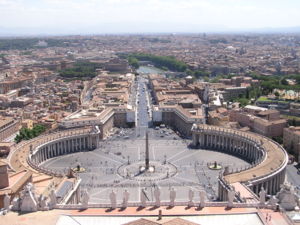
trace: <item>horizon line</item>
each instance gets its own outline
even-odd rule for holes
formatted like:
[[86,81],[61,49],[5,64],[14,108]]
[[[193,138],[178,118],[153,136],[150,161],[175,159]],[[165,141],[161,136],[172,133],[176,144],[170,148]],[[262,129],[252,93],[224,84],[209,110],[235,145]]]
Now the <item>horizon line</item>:
[[1,34],[0,32],[0,39],[7,38],[11,38],[30,37],[34,38],[35,37],[55,37],[78,36],[121,36],[154,35],[204,35],[202,34],[211,35],[300,35],[300,28],[299,31],[212,31],[186,32],[182,31],[176,32],[177,31],[171,32],[114,32],[92,33],[88,32],[82,33],[71,33],[73,32],[63,34],[59,33],[39,33],[33,34],[35,33],[29,34],[16,33],[14,34]]

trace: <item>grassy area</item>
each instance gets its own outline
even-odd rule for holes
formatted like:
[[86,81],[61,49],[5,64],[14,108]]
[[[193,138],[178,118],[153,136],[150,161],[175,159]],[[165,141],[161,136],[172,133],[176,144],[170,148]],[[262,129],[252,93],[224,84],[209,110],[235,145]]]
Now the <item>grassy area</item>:
[[289,120],[293,120],[300,121],[300,117],[289,115],[281,115],[282,117]]
[[271,100],[266,97],[263,96],[257,99],[259,100],[256,101],[273,101]]
[[289,127],[290,126],[300,126],[300,117],[296,116],[288,115],[282,115],[280,116],[284,119],[287,119]]
[[258,97],[257,101],[272,102],[275,101],[273,102],[282,103],[289,103],[289,101],[287,101],[276,99],[269,99],[266,97],[263,96],[259,98]]

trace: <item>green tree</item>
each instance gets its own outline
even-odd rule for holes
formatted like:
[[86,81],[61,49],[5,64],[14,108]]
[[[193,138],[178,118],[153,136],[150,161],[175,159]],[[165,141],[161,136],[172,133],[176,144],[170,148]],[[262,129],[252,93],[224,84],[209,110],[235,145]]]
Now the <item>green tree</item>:
[[19,132],[15,138],[15,142],[18,143],[22,141],[23,140],[29,140],[38,136],[46,130],[46,129],[43,125],[37,124],[39,125],[35,125],[32,129],[25,128],[21,128]]
[[130,65],[134,68],[136,69],[139,68],[139,62],[137,58],[133,57],[128,57],[128,61],[129,65]]
[[239,102],[241,108],[242,107],[246,107],[244,106],[248,105],[249,101],[247,98],[239,98],[235,101]]
[[289,85],[288,81],[284,78],[281,80],[281,84],[284,85]]
[[203,79],[205,82],[209,82],[209,78],[206,76],[204,76]]
[[151,61],[154,65],[155,66],[161,68],[165,67],[172,71],[184,72],[187,68],[187,65],[183,62],[176,59],[175,57],[171,56],[159,56],[146,53],[134,53],[132,54],[131,54],[127,57],[133,57],[139,60],[147,61]]
[[272,139],[278,143],[281,144],[283,144],[283,137],[279,136],[277,137],[273,137]]
[[96,69],[101,67],[101,65],[97,63],[94,63],[86,61],[87,62],[77,62],[74,66],[74,67],[59,71],[60,76],[66,78],[92,78],[96,76]]

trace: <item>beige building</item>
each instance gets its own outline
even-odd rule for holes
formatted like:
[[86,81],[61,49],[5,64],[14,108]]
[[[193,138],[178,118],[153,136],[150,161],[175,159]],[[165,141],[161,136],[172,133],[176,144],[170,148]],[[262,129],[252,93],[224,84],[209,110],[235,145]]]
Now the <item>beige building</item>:
[[273,137],[282,136],[283,134],[283,129],[287,126],[287,122],[285,119],[281,119],[279,111],[275,110],[266,110],[253,113],[253,111],[247,111],[247,109],[241,110],[243,109],[239,109],[235,110],[230,111],[230,121],[234,122],[238,122],[241,126],[245,127],[249,127],[251,131],[269,137]]
[[290,113],[293,115],[299,116],[300,114],[300,104],[298,103],[290,103]]
[[20,121],[14,119],[9,117],[2,117],[4,118],[0,118],[0,141],[2,141],[15,133],[19,130],[20,126]]
[[204,117],[203,113],[201,109],[185,108],[179,105],[175,105],[177,106],[155,106],[153,109],[153,121],[154,125],[164,124],[178,131],[183,135],[189,137],[191,136],[191,129],[194,123],[195,124],[202,124],[204,121]]
[[21,77],[19,78],[15,78],[11,80],[7,80],[0,82],[0,93],[3,94],[4,94],[10,91],[10,90],[14,90],[19,88],[24,87],[24,86],[32,81],[32,79],[27,77]]
[[300,145],[300,127],[294,127],[292,126],[288,128],[284,128],[283,135],[283,145],[284,147],[287,151],[295,156],[295,160],[300,161],[299,155]]

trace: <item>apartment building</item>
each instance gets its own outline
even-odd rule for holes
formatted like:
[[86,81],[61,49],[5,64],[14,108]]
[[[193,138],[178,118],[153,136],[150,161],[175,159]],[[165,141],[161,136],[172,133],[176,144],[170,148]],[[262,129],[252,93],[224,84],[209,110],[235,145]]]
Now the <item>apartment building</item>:
[[281,119],[279,111],[275,110],[266,110],[257,112],[257,111],[253,113],[253,111],[247,111],[247,109],[235,109],[237,110],[232,110],[230,113],[230,121],[234,122],[238,122],[242,127],[249,127],[251,131],[252,131],[259,134],[270,137],[275,137],[282,136],[283,134],[283,129],[287,126],[287,122],[285,119]]

